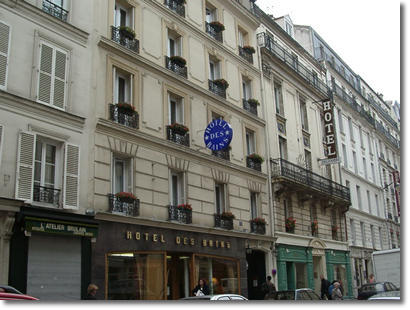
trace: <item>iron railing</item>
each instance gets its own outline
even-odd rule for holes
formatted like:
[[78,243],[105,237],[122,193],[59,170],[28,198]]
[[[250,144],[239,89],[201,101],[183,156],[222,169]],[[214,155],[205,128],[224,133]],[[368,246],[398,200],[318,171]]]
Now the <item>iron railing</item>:
[[262,235],[266,234],[266,224],[260,223],[251,222],[250,224],[251,232],[253,233],[262,234]]
[[257,159],[253,158],[249,156],[247,156],[246,161],[247,167],[258,171],[261,171],[261,162]]
[[223,228],[228,230],[232,230],[233,228],[233,219],[224,219],[221,214],[214,214],[215,226],[216,227]]
[[183,0],[164,0],[164,5],[168,7],[170,9],[178,14],[183,17],[185,17],[185,7],[183,3]]
[[137,53],[139,53],[139,40],[135,39],[131,39],[127,37],[126,37],[120,33],[119,27],[111,26],[112,34],[111,39],[115,42]]
[[242,48],[244,47],[238,46],[239,50],[239,54],[242,58],[246,59],[249,63],[253,64],[253,57],[252,53],[245,52],[247,51]]
[[215,83],[211,80],[208,80],[208,82],[209,90],[218,95],[226,99],[226,89],[223,87]]
[[187,67],[185,66],[181,66],[173,61],[170,57],[166,56],[165,57],[165,64],[166,68],[185,78],[187,78]]
[[392,126],[398,130],[398,126],[396,121],[375,101],[373,97],[369,96],[368,97],[367,99],[373,107],[389,122]]
[[297,183],[323,193],[340,198],[350,203],[350,192],[349,188],[317,174],[300,166],[294,164],[286,160],[280,158],[278,159],[271,159],[272,178],[277,178],[281,177],[286,179],[289,181]]
[[248,100],[244,99],[243,100],[243,108],[247,111],[257,116],[257,104],[253,102],[249,102]]
[[110,119],[115,122],[125,126],[138,129],[139,127],[139,114],[135,111],[126,111],[118,107],[117,105],[113,104],[109,104],[110,115]]
[[192,223],[192,210],[190,210],[182,208],[178,208],[178,206],[172,205],[168,205],[168,220],[172,220],[177,221],[181,223],[190,224]]
[[139,216],[140,210],[140,200],[138,199],[134,199],[130,198],[126,199],[118,197],[114,194],[108,194],[109,204],[109,211],[110,213],[121,214],[135,217]]
[[42,10],[48,14],[60,19],[61,20],[67,23],[68,11],[57,5],[47,0],[43,0],[42,5]]
[[224,159],[229,161],[230,159],[230,155],[229,148],[227,148],[220,150],[216,151],[214,150],[212,151],[212,155],[213,155],[219,158]]
[[46,187],[37,185],[34,185],[33,194],[33,201],[51,204],[57,207],[60,205],[61,190],[50,187]]
[[319,80],[317,76],[313,74],[311,70],[305,67],[305,66],[298,62],[298,59],[287,51],[274,40],[271,36],[266,33],[258,33],[258,42],[263,42],[264,46],[263,46],[269,53],[277,58],[288,66],[293,70],[301,77],[311,86],[317,90],[321,93],[327,98],[329,97],[329,88],[323,81]]
[[189,147],[190,145],[189,134],[188,132],[184,133],[181,132],[176,129],[167,126],[167,138],[168,140],[176,143],[182,145]]
[[376,130],[380,133],[384,135],[396,148],[400,148],[400,144],[397,139],[392,136],[383,126],[380,122],[376,122]]
[[207,33],[212,37],[218,41],[221,42],[223,42],[222,35],[222,31],[216,31],[212,25],[210,23],[206,22],[205,24],[206,28],[206,33]]

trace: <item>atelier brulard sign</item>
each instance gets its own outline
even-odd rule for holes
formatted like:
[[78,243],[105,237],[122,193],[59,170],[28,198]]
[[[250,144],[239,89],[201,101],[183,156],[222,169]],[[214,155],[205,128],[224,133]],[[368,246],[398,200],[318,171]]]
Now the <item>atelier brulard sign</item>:
[[[335,137],[334,116],[333,111],[333,107],[330,100],[326,100],[322,102],[323,106],[324,117],[325,137],[326,150],[328,162],[328,164],[335,163],[337,162],[336,141]],[[331,162],[330,159],[334,159]],[[325,164],[327,163],[322,163]]]
[[232,128],[225,120],[221,119],[215,119],[209,123],[205,131],[204,136],[204,142],[207,148],[211,149],[213,151],[218,151],[227,148],[232,140],[233,132]]

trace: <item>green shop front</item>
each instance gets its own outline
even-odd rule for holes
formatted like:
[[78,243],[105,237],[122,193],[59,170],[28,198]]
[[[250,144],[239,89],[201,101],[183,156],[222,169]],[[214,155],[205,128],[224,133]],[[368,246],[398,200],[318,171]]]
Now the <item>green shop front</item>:
[[344,288],[344,294],[345,298],[353,298],[351,271],[349,256],[349,252],[334,250],[325,250],[323,241],[316,240],[310,243],[308,247],[298,246],[286,244],[277,244],[276,249],[277,276],[278,286],[278,290],[292,290],[302,288],[310,288],[320,295],[320,287],[321,283],[320,276],[322,273],[330,281],[337,279],[341,281]]

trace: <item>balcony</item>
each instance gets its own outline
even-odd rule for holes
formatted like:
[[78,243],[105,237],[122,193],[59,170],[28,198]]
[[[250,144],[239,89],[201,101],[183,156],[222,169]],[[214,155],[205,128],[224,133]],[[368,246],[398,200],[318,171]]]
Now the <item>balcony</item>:
[[120,32],[120,27],[111,26],[112,35],[111,36],[111,40],[133,51],[134,52],[139,53],[139,42],[138,40],[134,38],[128,37]]
[[122,109],[121,106],[113,104],[109,104],[110,118],[113,121],[119,124],[132,128],[138,129],[139,127],[139,116],[137,112],[132,110]]
[[376,128],[377,132],[378,132],[384,135],[389,141],[392,144],[397,148],[399,149],[400,148],[400,144],[398,140],[391,135],[383,126],[380,122],[376,122]]
[[56,207],[60,207],[61,191],[62,190],[49,187],[40,186],[38,185],[34,185],[33,194],[33,201],[50,204]]
[[192,210],[186,209],[179,206],[172,205],[168,205],[168,220],[171,221],[175,221],[186,224],[191,224],[192,222]]
[[259,44],[262,44],[264,49],[271,55],[285,64],[301,77],[305,82],[318,91],[326,98],[330,97],[329,96],[329,87],[325,83],[318,79],[318,77],[313,74],[311,70],[307,68],[303,65],[298,62],[297,59],[276,42],[271,36],[265,33],[258,33],[257,38]]
[[212,80],[208,80],[208,82],[209,90],[217,95],[218,95],[226,99],[226,88],[216,83]]
[[232,230],[233,228],[233,219],[229,219],[223,218],[221,214],[214,214],[215,226],[215,227],[224,228],[222,229]]
[[257,108],[258,104],[254,101],[256,100],[249,100],[243,99],[243,106],[244,110],[245,110],[257,116],[258,115],[257,110]]
[[205,24],[206,28],[206,33],[207,33],[216,40],[220,42],[223,42],[222,35],[222,31],[216,31],[214,27],[210,23],[206,22]]
[[323,194],[332,198],[337,198],[343,201],[343,204],[350,205],[350,193],[349,188],[346,187],[329,179],[323,177],[311,171],[287,161],[283,159],[271,159],[272,179],[287,182],[304,188],[308,190],[312,190]]
[[184,63],[179,63],[171,58],[167,56],[165,56],[165,64],[166,68],[181,76],[185,78],[187,78],[187,68]]
[[374,99],[374,98],[370,96],[369,95],[367,99],[373,107],[389,122],[394,128],[398,130],[398,126],[396,121],[381,107],[380,106]]
[[42,5],[42,10],[48,14],[53,16],[67,23],[68,11],[57,5],[47,0],[43,0]]
[[239,54],[242,58],[246,59],[249,63],[253,64],[253,57],[252,53],[247,52],[247,50],[240,46],[238,46],[239,52]]
[[251,232],[254,233],[264,235],[266,234],[266,224],[264,223],[260,223],[251,221],[250,224]]
[[249,168],[259,171],[261,171],[261,166],[262,162],[258,159],[257,158],[253,158],[252,155],[248,155],[246,159],[246,166]]
[[167,128],[167,140],[174,142],[178,144],[183,145],[189,147],[190,145],[189,134],[187,131],[181,130],[177,127],[175,127],[172,125],[168,125]]
[[229,148],[225,148],[227,149],[223,149],[218,151],[212,151],[212,155],[216,156],[216,157],[226,160],[228,160],[229,162],[230,158],[230,153]]
[[109,204],[109,212],[114,214],[118,214],[135,217],[139,216],[140,204],[140,200],[131,198],[126,199],[119,197],[118,197],[114,194],[108,194]]
[[176,13],[185,18],[185,10],[184,1],[182,0],[164,0],[164,5]]

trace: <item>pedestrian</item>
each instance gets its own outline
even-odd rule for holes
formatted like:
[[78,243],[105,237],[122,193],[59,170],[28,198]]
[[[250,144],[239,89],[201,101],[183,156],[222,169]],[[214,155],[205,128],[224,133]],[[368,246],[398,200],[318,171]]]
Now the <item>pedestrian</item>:
[[325,279],[323,275],[320,275],[321,283],[321,299],[326,299],[330,300],[331,298],[331,294],[329,294],[329,286],[332,284],[326,279]]
[[271,282],[272,277],[271,276],[267,276],[266,281],[261,286],[262,295],[265,300],[270,298],[276,290],[276,289],[275,285]]
[[339,282],[335,282],[333,285],[334,287],[332,291],[332,295],[331,296],[332,300],[342,300],[343,298],[343,296],[340,290],[340,284]]
[[334,283],[338,281],[334,280],[330,285],[328,288],[328,294],[330,298],[329,297],[330,301],[332,298],[332,294],[334,286]]
[[375,278],[374,274],[370,274],[369,279],[369,283],[374,283],[376,281]]
[[198,285],[192,290],[193,295],[198,296],[209,295],[210,293],[209,288],[206,284],[205,280],[201,279],[198,281]]
[[89,285],[87,289],[87,295],[85,299],[88,300],[96,300],[96,296],[95,296],[97,292],[98,288],[98,286],[92,283],[90,284]]

